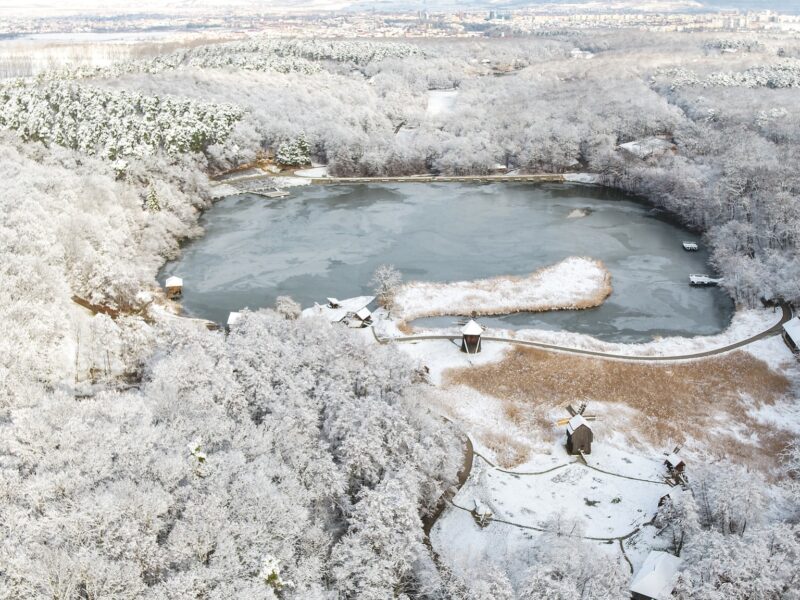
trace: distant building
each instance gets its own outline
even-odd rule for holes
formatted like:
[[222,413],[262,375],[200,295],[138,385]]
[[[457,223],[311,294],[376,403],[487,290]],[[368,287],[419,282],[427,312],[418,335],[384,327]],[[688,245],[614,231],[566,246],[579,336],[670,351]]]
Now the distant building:
[[681,559],[669,553],[658,551],[651,551],[648,555],[641,567],[633,578],[630,587],[632,600],[669,600],[672,596],[677,577]]
[[782,335],[784,340],[794,354],[800,352],[800,317],[792,319],[783,325],[783,331]]
[[228,330],[238,322],[242,318],[242,314],[238,312],[230,312],[226,324],[226,329]]
[[471,320],[461,329],[462,337],[461,351],[470,354],[475,354],[481,352],[481,336],[483,332],[483,327],[473,320]]
[[591,445],[593,441],[593,432],[586,419],[581,414],[577,414],[571,418],[567,424],[567,431],[566,447],[569,454],[576,455],[581,453],[586,454],[591,454]]
[[172,276],[167,278],[165,282],[165,287],[166,295],[168,299],[172,299],[181,297],[182,293],[183,279],[176,276]]

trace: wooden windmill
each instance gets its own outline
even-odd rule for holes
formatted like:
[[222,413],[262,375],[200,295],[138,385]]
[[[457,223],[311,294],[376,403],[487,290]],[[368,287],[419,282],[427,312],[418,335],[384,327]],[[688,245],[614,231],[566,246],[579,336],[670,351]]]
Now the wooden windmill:
[[578,455],[587,455],[591,453],[591,445],[593,441],[593,431],[589,421],[593,421],[597,420],[596,415],[590,415],[585,413],[587,406],[586,402],[582,402],[577,411],[570,404],[566,408],[571,417],[562,419],[558,421],[558,425],[566,425],[566,447],[569,454]]

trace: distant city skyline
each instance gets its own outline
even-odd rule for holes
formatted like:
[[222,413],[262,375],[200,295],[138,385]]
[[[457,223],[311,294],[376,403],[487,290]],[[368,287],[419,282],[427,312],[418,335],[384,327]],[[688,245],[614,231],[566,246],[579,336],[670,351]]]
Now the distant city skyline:
[[529,7],[562,5],[565,9],[571,5],[583,10],[595,8],[599,10],[617,9],[622,10],[689,10],[708,9],[771,10],[797,13],[800,9],[797,0],[653,0],[642,2],[635,0],[396,0],[287,0],[280,2],[264,0],[144,0],[137,2],[126,0],[42,0],[31,2],[20,0],[0,0],[0,16],[56,16],[73,13],[134,14],[148,12],[164,14],[173,13],[186,13],[196,10],[223,12],[227,10],[250,10],[274,14],[297,12],[307,13],[346,10],[404,11],[409,10],[459,10],[520,9]]

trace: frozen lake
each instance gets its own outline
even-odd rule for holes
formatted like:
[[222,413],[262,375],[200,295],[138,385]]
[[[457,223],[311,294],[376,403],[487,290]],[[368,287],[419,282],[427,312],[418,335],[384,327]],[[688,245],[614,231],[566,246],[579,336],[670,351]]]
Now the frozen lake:
[[[289,295],[306,307],[329,296],[343,298],[370,293],[370,278],[377,265],[388,263],[400,268],[405,280],[453,281],[511,274],[527,274],[570,256],[587,256],[603,260],[612,274],[613,293],[603,306],[591,310],[517,314],[480,320],[489,327],[559,329],[589,334],[608,341],[645,341],[659,335],[705,335],[719,332],[728,325],[734,309],[731,299],[718,288],[690,288],[688,274],[710,272],[705,251],[685,252],[680,245],[683,240],[701,241],[656,210],[622,193],[600,187],[575,184],[535,184],[383,183],[379,184],[307,186],[291,189],[291,197],[273,200],[248,194],[222,199],[201,218],[207,234],[187,244],[180,260],[166,264],[159,279],[175,274],[184,278],[183,307],[188,314],[223,322],[231,310],[272,306],[278,295]],[[420,320],[425,325],[451,326],[455,319],[446,317]]]

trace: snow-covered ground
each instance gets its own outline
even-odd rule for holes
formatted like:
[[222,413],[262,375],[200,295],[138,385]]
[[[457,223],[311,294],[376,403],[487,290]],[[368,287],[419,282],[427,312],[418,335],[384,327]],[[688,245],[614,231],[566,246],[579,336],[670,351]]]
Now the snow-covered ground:
[[499,277],[488,279],[447,283],[425,282],[410,282],[402,286],[395,296],[395,311],[400,318],[407,321],[427,316],[450,315],[485,315],[506,314],[515,312],[583,308],[600,305],[611,292],[610,275],[601,261],[583,257],[570,257],[554,265],[541,269],[526,277]]
[[327,177],[327,166],[317,166],[311,168],[296,170],[294,174],[298,177],[309,178],[322,178]]
[[431,117],[452,112],[459,92],[454,89],[449,90],[432,90],[428,92],[428,100],[426,112],[427,116]]
[[[479,569],[488,562],[504,566],[511,575],[523,573],[527,566],[524,559],[540,540],[541,532],[514,525],[542,528],[551,516],[576,519],[584,525],[583,536],[609,538],[624,536],[639,528],[639,532],[624,545],[635,567],[639,565],[652,546],[653,529],[646,526],[657,510],[659,499],[673,489],[664,484],[644,482],[606,474],[577,463],[564,450],[563,439],[559,438],[547,454],[537,458],[535,462],[513,470],[519,473],[540,471],[563,465],[567,465],[543,474],[514,474],[495,469],[476,456],[471,477],[453,499],[454,505],[470,510],[474,507],[476,499],[491,510],[495,520],[484,528],[478,526],[470,513],[455,507],[448,508],[434,527],[431,537],[434,548],[448,565],[462,572]],[[595,443],[587,462],[608,472],[660,482],[664,472],[661,455],[637,455],[614,444]],[[617,558],[621,551],[618,543],[596,542],[599,550]]]

